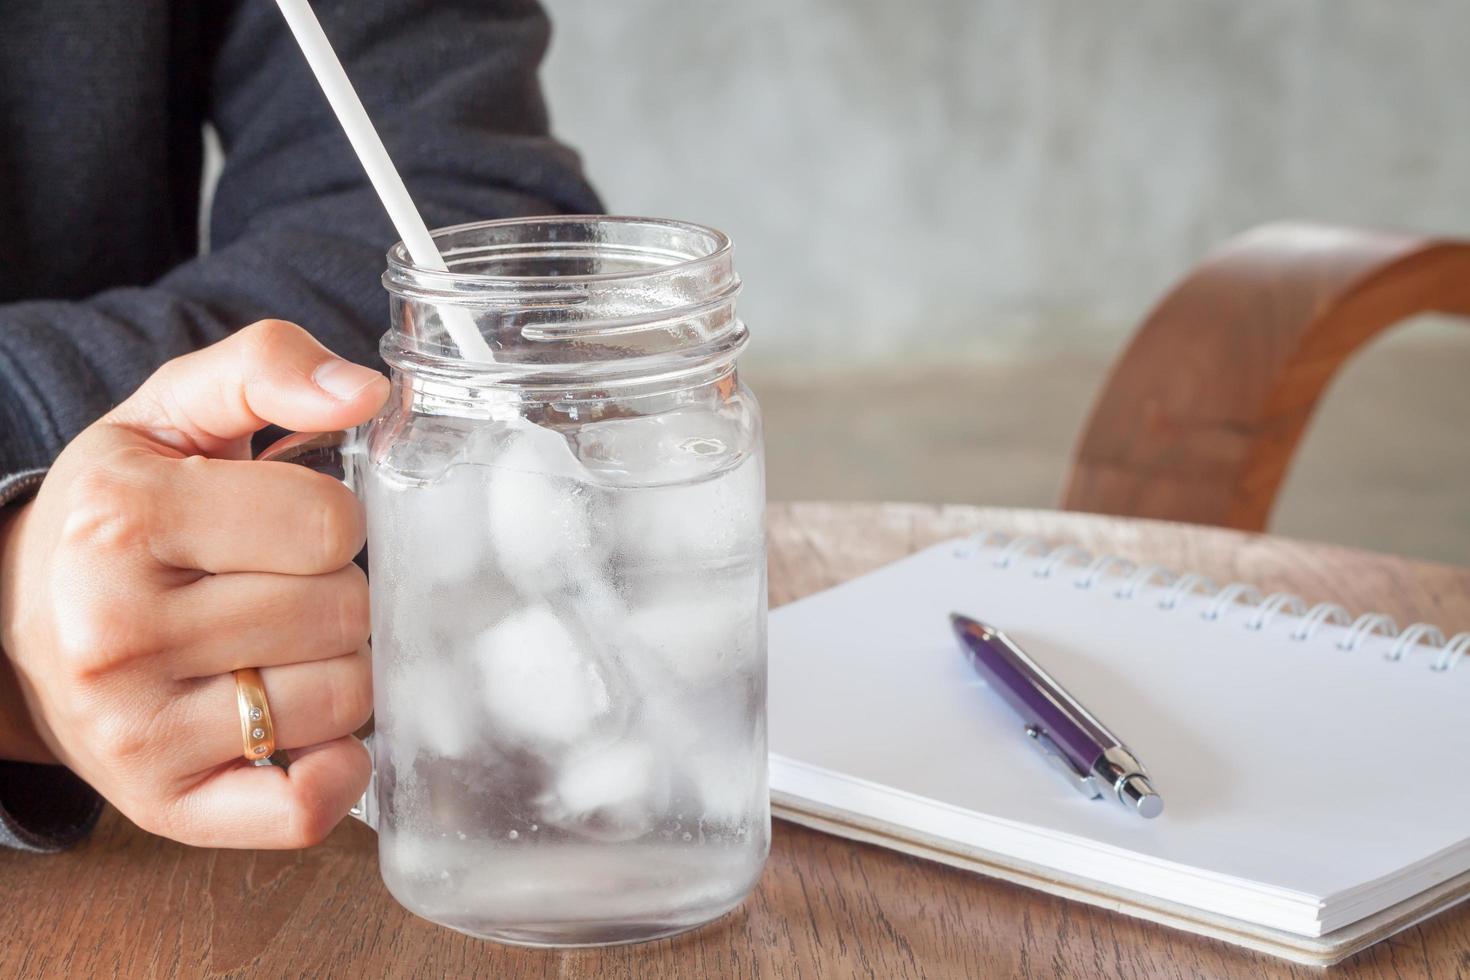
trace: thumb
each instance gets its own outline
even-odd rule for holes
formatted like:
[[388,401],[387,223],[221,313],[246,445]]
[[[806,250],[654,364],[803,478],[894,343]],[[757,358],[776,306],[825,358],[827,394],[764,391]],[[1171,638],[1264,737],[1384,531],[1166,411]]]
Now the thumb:
[[108,421],[141,430],[186,453],[239,455],[246,438],[269,423],[300,431],[328,431],[357,425],[370,419],[387,399],[388,380],[375,370],[343,360],[325,348],[299,326],[280,320],[264,320],[249,326],[212,345],[164,364],[128,399],[110,413]]

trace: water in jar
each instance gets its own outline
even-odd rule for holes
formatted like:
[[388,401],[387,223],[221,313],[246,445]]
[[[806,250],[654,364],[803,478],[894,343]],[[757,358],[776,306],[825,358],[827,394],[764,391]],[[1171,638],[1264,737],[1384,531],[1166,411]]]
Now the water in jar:
[[532,944],[577,944],[653,938],[708,921],[740,902],[758,876],[770,842],[765,729],[765,570],[762,459],[741,414],[690,409],[558,426],[416,415],[363,473],[370,524],[380,854],[383,877],[399,902],[428,918],[477,935]]

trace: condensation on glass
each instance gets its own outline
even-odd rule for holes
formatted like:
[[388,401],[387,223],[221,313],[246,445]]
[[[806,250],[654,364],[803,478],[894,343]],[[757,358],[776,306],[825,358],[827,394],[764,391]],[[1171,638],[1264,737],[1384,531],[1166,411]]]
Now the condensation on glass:
[[[528,944],[567,945],[645,940],[691,928],[729,911],[753,889],[768,851],[770,827],[766,761],[764,481],[760,411],[735,370],[748,334],[734,311],[739,282],[724,234],[668,220],[572,217],[490,222],[436,232],[450,272],[416,270],[398,248],[383,279],[392,297],[392,327],[381,347],[393,374],[390,404],[346,453],[349,478],[368,506],[376,710],[374,799],[383,878],[398,901],[425,918],[475,935]],[[493,365],[461,360],[440,323],[442,309],[467,309],[496,353]]]

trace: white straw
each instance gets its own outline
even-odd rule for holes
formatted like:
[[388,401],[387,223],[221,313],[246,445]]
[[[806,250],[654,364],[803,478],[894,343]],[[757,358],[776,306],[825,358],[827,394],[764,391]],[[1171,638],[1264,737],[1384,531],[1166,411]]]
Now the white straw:
[[[416,267],[447,272],[447,267],[396,168],[307,0],[277,0],[279,7],[319,83]],[[493,362],[493,353],[466,310],[453,307],[439,307],[440,319],[463,357]]]

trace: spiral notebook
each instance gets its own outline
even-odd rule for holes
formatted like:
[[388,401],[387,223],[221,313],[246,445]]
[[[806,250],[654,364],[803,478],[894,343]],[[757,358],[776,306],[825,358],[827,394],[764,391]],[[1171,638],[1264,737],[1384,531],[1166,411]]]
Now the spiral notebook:
[[[1470,632],[1447,639],[1435,627],[1418,623],[1399,631],[1386,615],[1357,616],[1326,602],[1308,610],[1293,595],[1262,596],[1244,583],[1215,588],[1208,580],[1035,541],[985,536],[938,545],[835,588],[774,610],[770,620],[770,727],[772,801],[779,816],[1309,963],[1332,963],[1470,895],[1470,669]],[[946,618],[955,610],[1001,627],[1136,751],[1167,803],[1164,815],[1150,822],[1075,792],[1027,746],[1020,723],[964,661]]]

